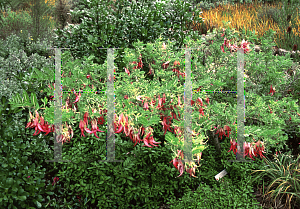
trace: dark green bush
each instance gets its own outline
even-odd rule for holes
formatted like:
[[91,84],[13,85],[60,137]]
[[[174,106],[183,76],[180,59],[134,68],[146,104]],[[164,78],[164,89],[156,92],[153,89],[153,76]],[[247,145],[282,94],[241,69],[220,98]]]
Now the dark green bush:
[[[137,4],[126,1],[116,1],[115,5],[116,11],[107,6],[114,2],[107,2],[103,3],[95,0],[89,1],[85,0],[77,4],[78,10],[71,11],[72,17],[80,18],[82,22],[79,26],[69,28],[70,33],[65,30],[63,31],[59,29],[55,31],[57,38],[55,42],[57,47],[70,48],[73,57],[81,58],[85,55],[95,54],[93,62],[99,64],[103,64],[107,56],[107,49],[99,49],[108,47],[123,48],[114,50],[119,54],[115,57],[115,62],[118,67],[118,71],[122,71],[126,64],[122,62],[122,58],[125,48],[133,48],[132,44],[138,40],[144,43],[151,42],[156,39],[162,34],[165,41],[168,39],[176,41],[176,47],[183,47],[183,41],[188,34],[183,33],[186,29],[185,23],[192,22],[193,18],[195,22],[201,22],[203,18],[195,17],[189,10],[190,4],[176,0],[174,5],[168,3],[154,6],[152,2],[144,1],[138,1]],[[167,31],[170,27],[174,31]],[[168,6],[169,10],[164,9]]]
[[13,34],[5,40],[1,40],[0,72],[0,96],[1,100],[0,111],[0,127],[1,163],[0,204],[1,208],[42,208],[42,195],[46,195],[47,187],[45,177],[46,173],[50,170],[52,165],[44,161],[53,158],[53,151],[50,147],[48,141],[51,136],[35,137],[32,136],[33,132],[25,128],[28,121],[28,109],[17,108],[13,111],[9,102],[13,96],[17,93],[23,94],[23,90],[29,94],[34,92],[37,96],[39,105],[43,105],[41,100],[45,95],[39,91],[45,89],[45,84],[41,85],[36,81],[29,79],[33,67],[40,69],[44,66],[51,65],[51,59],[46,59],[45,47],[49,45],[45,42],[32,43],[24,38],[23,39]]
[[[40,194],[44,193],[43,188],[46,182],[43,180],[45,168],[42,169],[42,166],[37,166],[39,164],[31,163],[28,159],[31,154],[30,145],[19,138],[14,138],[13,141],[5,139],[2,137],[0,142],[1,146],[1,163],[2,161],[1,170],[1,186],[0,203],[1,207],[6,208],[41,208],[42,197]],[[27,150],[27,152],[23,151]],[[30,176],[30,178],[26,177]]]
[[[172,151],[166,147],[156,147],[151,149],[147,147],[142,147],[139,145],[133,148],[133,143],[122,135],[116,135],[115,140],[115,160],[121,160],[124,162],[96,162],[99,160],[106,160],[106,136],[101,132],[98,139],[88,136],[80,138],[74,137],[71,142],[64,145],[64,151],[63,160],[71,160],[73,163],[59,163],[54,167],[59,170],[58,176],[65,189],[72,192],[67,197],[63,197],[68,201],[78,192],[85,198],[86,196],[91,205],[103,208],[113,208],[115,205],[118,208],[135,208],[144,207],[151,208],[159,204],[158,200],[163,200],[170,196],[178,195],[177,188],[186,188],[190,185],[196,185],[198,181],[196,178],[191,181],[189,175],[183,175],[182,178],[175,178],[179,173],[171,163],[169,163],[172,156]],[[80,130],[74,130],[74,136],[80,136]],[[127,155],[128,151],[132,153]]]
[[[1,138],[0,143],[1,148],[0,151],[1,164],[0,171],[0,208],[42,208],[42,194],[45,194],[45,180],[43,180],[46,169],[43,165],[43,160],[48,157],[51,152],[49,147],[41,137],[35,138],[26,137],[25,128],[22,124],[26,123],[24,116],[22,109],[12,112],[8,103],[8,102],[3,95],[1,99],[0,113],[1,117],[0,123],[0,134]],[[15,114],[4,114],[7,112],[12,113],[17,113]]]

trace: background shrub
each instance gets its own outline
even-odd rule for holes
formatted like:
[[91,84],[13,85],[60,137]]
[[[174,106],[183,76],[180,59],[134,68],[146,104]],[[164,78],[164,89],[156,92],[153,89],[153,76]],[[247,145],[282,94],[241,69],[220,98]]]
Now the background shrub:
[[[151,42],[156,39],[162,34],[165,40],[170,39],[176,41],[176,47],[181,47],[184,39],[188,34],[183,33],[186,29],[185,23],[195,18],[195,22],[203,20],[200,17],[193,17],[192,13],[188,11],[191,6],[189,3],[185,3],[178,0],[170,7],[175,9],[166,11],[166,5],[170,6],[171,4],[163,4],[161,9],[154,7],[152,2],[144,1],[139,1],[135,3],[126,1],[116,1],[115,7],[116,11],[108,7],[109,2],[101,3],[98,1],[84,1],[79,2],[77,6],[78,10],[71,11],[71,15],[82,20],[81,24],[74,27],[70,27],[70,32],[59,30],[55,30],[57,39],[55,41],[56,47],[70,48],[73,57],[81,58],[88,55],[95,54],[93,62],[99,64],[103,64],[107,56],[107,50],[102,48],[110,47],[121,48],[115,50],[117,54],[115,61],[119,71],[124,69],[125,65],[122,61],[122,58],[125,48],[133,48],[132,44],[138,40],[144,42]],[[174,31],[168,31],[170,27]]]
[[5,17],[1,17],[2,19],[1,21],[0,38],[4,40],[11,34],[13,33],[15,34],[19,34],[21,29],[28,28],[29,28],[29,25],[32,25],[32,20],[29,14],[27,13],[22,13],[18,14],[15,12],[11,11],[10,7],[4,16]]
[[262,20],[266,18],[269,19],[273,20],[274,23],[278,24],[279,22],[278,15],[280,14],[280,10],[276,8],[268,7],[264,8],[261,8],[258,13],[257,16],[258,20]]
[[54,27],[54,25],[49,16],[54,9],[50,4],[46,4],[44,0],[38,0],[33,3],[24,2],[17,2],[13,1],[2,5],[1,18],[2,19],[1,23],[1,27],[0,34],[1,38],[5,40],[9,35],[14,34],[20,35],[21,30],[25,30],[29,31],[35,43],[38,37],[43,38],[47,38],[49,35],[50,29]]

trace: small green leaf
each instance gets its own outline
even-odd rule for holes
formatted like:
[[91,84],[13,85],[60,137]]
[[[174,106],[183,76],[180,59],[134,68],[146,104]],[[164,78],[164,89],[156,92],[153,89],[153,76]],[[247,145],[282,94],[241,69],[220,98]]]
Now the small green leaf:
[[15,96],[15,97],[12,98],[12,101],[14,101],[9,103],[13,105],[16,104],[23,102],[22,101],[19,93],[18,92]]
[[13,183],[13,178],[8,178],[7,177],[6,182],[8,185],[12,185]]
[[31,93],[31,97],[30,100],[31,98],[31,102],[34,106],[35,103],[33,94],[34,95],[35,94]]
[[18,199],[22,201],[25,201],[26,200],[26,196],[19,196]]
[[46,96],[44,99],[45,104],[47,104],[48,100]]
[[2,104],[5,104],[6,103],[6,99],[3,95],[2,97]]
[[36,104],[36,108],[38,111],[40,107],[38,103]]
[[13,186],[12,189],[13,192],[17,192],[18,190],[19,189]]
[[32,105],[34,105],[35,109],[38,105],[38,102],[36,96],[36,94],[32,93],[31,94],[31,99]]
[[23,92],[23,101],[26,102],[30,102],[29,97],[26,91],[24,89]]
[[36,203],[38,208],[41,208],[42,207],[41,203],[37,201]]

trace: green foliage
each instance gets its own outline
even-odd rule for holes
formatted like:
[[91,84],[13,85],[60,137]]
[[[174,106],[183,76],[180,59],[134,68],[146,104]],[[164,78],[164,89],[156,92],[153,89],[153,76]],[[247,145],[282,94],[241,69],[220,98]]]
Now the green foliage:
[[1,16],[0,18],[2,19],[0,22],[1,23],[0,36],[1,39],[6,39],[9,35],[13,34],[11,33],[17,34],[20,32],[20,28],[25,28],[32,24],[32,21],[29,14],[27,13],[22,13],[18,14],[8,9],[7,14],[7,16],[5,18]]
[[[31,6],[27,3],[23,3],[19,4],[20,2],[14,6],[10,5],[9,7],[5,8],[5,11],[1,11],[1,15],[0,17],[2,20],[1,22],[0,37],[5,40],[9,35],[14,34],[18,35],[22,33],[20,30],[26,30],[30,32],[33,37],[31,38],[36,42],[38,37],[43,38],[47,37],[49,32],[49,28],[53,28],[55,26],[46,18],[43,16],[49,15],[53,9],[51,6],[45,4],[44,0],[39,0],[35,5]],[[29,8],[31,8],[31,12],[29,12]],[[26,7],[26,10],[23,8]]]
[[[5,120],[1,122],[1,138],[0,143],[1,147],[0,154],[2,163],[0,169],[1,174],[0,179],[1,184],[0,191],[0,206],[3,208],[42,208],[41,201],[42,203],[42,198],[41,194],[45,192],[44,188],[45,182],[43,179],[46,169],[41,166],[42,158],[39,158],[38,162],[31,162],[30,159],[35,153],[37,154],[43,152],[44,147],[31,144],[29,139],[25,140],[22,136],[23,129],[14,123],[5,122],[9,117],[4,116]],[[41,156],[46,156],[44,152]],[[41,142],[39,138],[39,143],[41,146]],[[18,116],[17,114],[14,119]],[[30,176],[30,178],[26,177]]]
[[[235,155],[227,150],[230,143],[228,138],[219,144],[221,144],[221,153],[217,152],[214,146],[210,146],[202,152],[201,165],[199,169],[200,172],[198,176],[201,183],[193,186],[189,185],[189,187],[185,189],[184,193],[185,195],[181,198],[176,198],[174,197],[167,203],[173,205],[169,208],[179,209],[180,208],[251,208],[259,208],[256,201],[253,200],[253,185],[249,184],[251,169],[256,169],[260,168],[262,164],[262,160],[257,158],[253,161],[244,163],[240,162],[230,162],[227,160],[235,160]],[[218,181],[213,177],[225,169],[228,174]]]
[[30,15],[32,19],[32,26],[33,30],[31,32],[34,41],[36,42],[38,37],[45,34],[45,32],[47,32],[52,25],[48,19],[43,16],[51,15],[51,14],[54,9],[54,7],[49,5],[45,3],[45,0],[36,0],[33,2],[33,6],[30,7],[31,13],[30,11]]
[[[67,163],[59,163],[54,166],[60,170],[58,176],[61,182],[64,182],[64,188],[70,191],[74,191],[72,195],[64,197],[68,202],[76,192],[80,192],[82,196],[90,199],[90,203],[102,208],[113,208],[115,205],[118,208],[158,206],[157,199],[174,195],[175,190],[191,184],[197,184],[197,180],[192,182],[187,175],[180,179],[174,179],[178,172],[169,161],[172,157],[170,149],[165,147],[156,147],[152,149],[140,146],[132,147],[132,142],[127,140],[123,135],[116,135],[115,142],[115,160],[121,160],[124,162],[97,162],[100,160],[106,160],[106,141],[105,134],[99,133],[99,140],[89,136],[80,138],[74,137],[71,142],[64,145],[64,150],[67,154],[63,156],[63,160],[70,160],[73,162]],[[80,136],[80,130],[74,130],[74,136]]]
[[[267,6],[267,11],[272,17],[272,18],[277,24],[279,28],[281,35],[281,37],[276,40],[276,45],[280,48],[282,48],[290,51],[293,49],[294,45],[298,46],[298,51],[299,49],[299,44],[298,44],[300,40],[298,35],[296,34],[297,32],[298,24],[299,10],[300,12],[299,2],[294,0],[289,1],[279,2],[283,4],[282,5],[280,9],[279,8],[274,11],[270,10]],[[293,61],[299,63],[300,59],[300,57],[297,53],[296,56],[293,57]],[[288,32],[288,27],[292,30]],[[294,30],[295,32],[296,33],[292,32]],[[278,1],[277,4],[279,3]]]
[[[191,12],[188,12],[190,4],[178,1],[171,7],[174,11],[166,12],[165,10],[167,3],[154,6],[151,2],[143,2],[131,3],[127,1],[116,1],[115,7],[116,11],[111,9],[108,2],[105,3],[93,0],[94,1],[83,1],[77,4],[78,9],[70,13],[83,21],[81,24],[75,27],[70,27],[70,33],[59,29],[56,31],[57,37],[56,43],[58,47],[71,48],[72,57],[81,58],[85,55],[95,54],[94,63],[103,64],[107,54],[107,49],[99,49],[112,47],[124,49],[117,49],[119,56],[116,57],[115,62],[120,72],[126,64],[122,62],[125,48],[133,48],[133,43],[139,40],[145,43],[150,42],[156,39],[162,34],[164,39],[170,38],[176,40],[176,47],[182,47],[183,41],[187,34],[184,34],[186,22],[191,22],[193,18],[195,19],[195,22],[201,22],[201,18],[192,16]],[[170,27],[174,31],[167,31]]]
[[30,6],[31,0],[10,0],[8,1],[4,0],[0,0],[4,2],[5,2],[5,6],[11,8],[12,11],[17,11],[21,10],[23,11],[27,10]]
[[57,24],[57,28],[63,29],[67,24],[67,22],[70,22],[70,14],[68,13],[70,10],[70,5],[67,5],[67,1],[65,0],[59,0],[57,3],[57,5],[54,12],[55,18]]
[[[8,6],[10,2],[9,0],[0,0],[0,10],[5,10]],[[0,15],[1,16],[2,16],[2,12]]]
[[40,91],[44,89],[45,84],[40,86],[33,80],[29,79],[33,67],[41,69],[44,66],[50,65],[51,61],[44,58],[49,56],[45,52],[46,42],[31,43],[30,40],[26,40],[15,35],[11,35],[5,40],[1,40],[0,73],[1,80],[0,89],[0,96],[1,100],[0,107],[1,122],[0,127],[1,160],[2,164],[0,173],[5,175],[0,176],[2,184],[1,190],[0,203],[1,208],[40,208],[43,201],[42,195],[44,195],[46,187],[44,177],[46,168],[51,170],[51,164],[47,164],[43,161],[53,158],[53,152],[46,141],[49,137],[31,137],[34,131],[28,134],[25,129],[28,119],[28,110],[20,108],[13,109],[9,102],[13,96],[17,93],[22,95],[23,91],[27,92],[29,95],[34,92],[37,97],[39,105],[41,105],[40,99],[44,97]]
[[251,193],[253,190],[251,186],[246,184],[242,182],[236,185],[231,185],[230,179],[224,178],[225,183],[220,183],[220,186],[209,187],[205,183],[200,186],[195,192],[190,191],[183,197],[179,199],[179,202],[175,201],[175,198],[172,198],[167,204],[172,204],[170,209],[189,208],[208,208],[212,209],[231,208],[247,208],[260,209],[262,208],[257,201],[253,199],[253,195]]
[[1,67],[0,72],[0,77],[1,81],[0,88],[0,96],[5,96],[9,100],[17,93],[22,94],[24,89],[28,93],[33,92],[37,95],[38,101],[40,98],[44,98],[44,94],[40,92],[45,89],[46,83],[39,83],[32,79],[30,79],[32,71],[32,68],[42,69],[43,66],[53,66],[53,61],[54,57],[47,59],[43,56],[47,56],[45,49],[48,45],[45,41],[34,44],[30,44],[30,41],[23,40],[15,35],[11,35],[6,41],[2,41],[1,47],[1,52],[0,63]]
[[[31,43],[27,32],[23,31],[23,37],[11,36],[5,41],[1,40],[0,49],[1,82],[0,91],[1,104],[0,109],[1,121],[0,139],[1,151],[1,173],[6,174],[0,177],[3,187],[0,188],[0,206],[4,208],[60,208],[69,206],[75,208],[91,208],[96,206],[103,208],[147,208],[158,207],[159,201],[169,201],[173,197],[178,200],[183,199],[178,203],[177,208],[199,208],[212,205],[216,208],[230,207],[235,208],[258,208],[251,198],[251,194],[254,183],[250,184],[250,170],[261,168],[262,162],[258,157],[254,162],[244,163],[228,163],[229,159],[235,159],[235,155],[228,151],[230,144],[228,138],[221,142],[221,153],[216,152],[214,145],[203,151],[199,176],[191,180],[186,171],[181,178],[175,178],[178,174],[178,170],[169,162],[172,157],[172,150],[164,145],[150,149],[146,147],[137,146],[133,148],[133,144],[124,134],[116,135],[115,148],[115,159],[123,162],[104,163],[97,160],[104,160],[107,154],[105,149],[106,141],[104,132],[97,135],[101,138],[96,138],[91,135],[80,137],[80,131],[77,124],[72,141],[63,145],[63,160],[72,160],[72,163],[46,163],[45,160],[53,159],[53,139],[48,136],[30,137],[35,130],[25,131],[25,126],[28,121],[28,112],[16,107],[14,113],[8,102],[14,94],[26,92],[30,95],[35,92],[40,106],[45,95],[41,92],[48,83],[32,76],[33,68],[41,75],[53,69],[54,55],[44,48],[51,46],[46,42]],[[125,48],[140,38],[144,41],[155,39],[160,32],[165,31],[170,25],[157,26],[158,33],[154,30],[146,33],[153,35],[148,39],[140,35],[142,26],[152,28],[134,16],[144,17],[146,13],[139,7],[128,6],[130,9],[136,11],[135,15],[127,14],[126,10],[122,10],[122,14],[116,13],[116,17],[120,18],[119,27],[107,29],[102,24],[95,29],[91,26],[96,23],[85,18],[80,29],[73,30],[72,36],[62,39],[67,41],[65,47],[73,47],[78,43],[82,48],[73,49],[72,53],[81,53],[80,49],[84,49],[83,54],[95,54],[101,38],[104,41],[104,36],[110,37],[111,32],[116,32],[119,43]],[[266,77],[261,78],[253,73],[263,74],[267,67],[267,59],[265,67],[258,68],[254,65],[250,67],[254,83],[262,83],[255,91],[255,96],[246,98],[256,104],[260,97],[265,97],[262,92],[268,92],[271,80],[281,84],[280,89],[288,85],[274,72],[275,77]],[[297,108],[293,99],[289,98],[278,102],[277,113],[286,102],[286,109],[293,110]],[[121,16],[134,22],[127,21],[128,31],[128,42],[124,43],[121,37],[126,28],[121,29],[123,24]],[[160,136],[158,141],[164,141],[163,132],[160,124],[154,124],[154,137]],[[229,175],[224,177],[225,183],[215,181],[214,176],[225,168]],[[276,131],[279,127],[284,130],[284,126],[277,125],[283,122],[276,115],[276,121],[268,131]],[[282,143],[278,145],[272,144],[268,147],[277,147],[282,148],[285,141],[280,131],[280,136],[272,141]],[[50,179],[57,175],[60,179],[56,186],[52,187]],[[279,68],[288,67],[290,63],[280,60],[276,60],[281,64]],[[100,28],[104,34],[93,40],[94,34]],[[74,198],[79,191],[84,199],[80,203]],[[95,16],[96,9],[91,8],[91,18]],[[153,13],[160,20],[165,21],[162,15]],[[105,63],[106,51],[98,50],[103,56]],[[290,86],[296,88],[299,83],[293,82]],[[234,87],[235,83],[228,83],[228,88]],[[168,8],[181,11],[178,6]],[[102,65],[102,72],[101,76],[105,76],[105,70]],[[113,48],[115,43],[111,38],[110,43]],[[145,5],[146,11],[150,12],[149,6]],[[72,57],[65,56],[63,62]],[[142,120],[146,123],[155,122],[155,120],[148,121]],[[106,43],[100,47],[110,47]],[[194,194],[188,192],[197,189]],[[107,127],[103,126],[99,129],[103,130]],[[171,37],[176,37],[174,32]],[[265,129],[262,133],[268,133]],[[200,188],[201,182],[205,182]]]
[[[286,206],[288,202],[289,207],[296,204],[290,202],[299,201],[300,197],[299,192],[300,186],[299,182],[300,180],[300,172],[299,168],[300,156],[298,156],[296,160],[294,155],[294,157],[290,155],[291,151],[286,154],[283,154],[279,156],[272,156],[276,159],[273,163],[269,158],[265,159],[265,166],[264,166],[253,172],[253,173],[258,172],[255,178],[251,179],[254,181],[258,179],[262,180],[262,177],[266,176],[269,178],[269,182],[273,182],[268,186],[266,193],[271,195],[271,199],[282,198],[286,204]],[[285,192],[279,192],[283,190]]]

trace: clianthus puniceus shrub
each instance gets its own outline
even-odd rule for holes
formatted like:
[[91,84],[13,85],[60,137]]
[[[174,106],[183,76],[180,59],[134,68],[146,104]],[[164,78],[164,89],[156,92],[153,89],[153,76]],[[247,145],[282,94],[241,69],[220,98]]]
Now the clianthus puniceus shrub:
[[[122,113],[117,121],[117,115],[115,115],[115,121],[114,125],[115,133],[120,133],[123,131],[127,137],[129,136],[133,142],[135,147],[136,143],[144,142],[145,146],[152,148],[150,145],[155,146],[161,142],[155,142],[152,134],[154,130],[150,127],[146,129],[146,135],[144,127],[136,128],[131,127],[128,122],[128,116],[125,117],[123,113]],[[84,132],[85,131],[90,134],[94,134],[98,139],[97,131],[102,132],[97,125],[102,125],[104,122],[104,116],[91,120],[90,118],[91,129],[88,128],[88,112],[84,112],[84,120],[80,120],[79,127],[81,131],[81,136],[85,137]],[[162,99],[158,93],[158,104],[157,109],[170,110],[170,108],[172,117],[164,115],[160,112],[164,133],[165,136],[167,130],[172,131],[170,128],[172,119],[179,121],[172,106],[168,108],[163,107],[166,100],[166,96],[164,92]],[[43,117],[41,117],[41,124],[37,124],[38,118],[38,114],[36,111],[36,118],[34,119],[30,112],[31,122],[27,123],[27,127],[35,128],[40,131],[33,134],[36,135],[41,131],[49,133],[54,131],[54,126],[49,127],[48,123],[45,123]],[[59,142],[63,143],[70,140],[73,136],[73,129],[66,123],[63,129],[63,134]],[[258,153],[262,157],[261,153],[265,148],[258,149],[255,143],[249,143],[249,148],[246,148],[245,154],[252,158],[252,155],[258,156]],[[183,155],[182,151],[177,150],[179,155],[182,157],[179,161],[177,157],[173,160],[173,164],[180,172],[180,176],[183,174],[183,165],[181,159],[183,159]],[[229,126],[225,124],[224,128],[217,129],[216,135],[217,133],[222,140],[222,135],[226,135],[224,130],[227,130],[227,136],[228,138],[231,130]],[[200,115],[204,116],[202,99],[198,98],[196,102],[202,107],[199,109]],[[186,170],[191,176],[195,177],[195,167],[191,168],[186,167]],[[234,154],[236,154],[236,142],[231,140],[231,146],[229,151],[233,150]],[[76,110],[76,104],[79,100],[82,94],[74,92],[76,96],[74,103],[75,103],[74,110]],[[142,103],[144,110],[149,110],[148,102],[145,101],[138,98]],[[142,68],[143,64],[141,58],[138,63],[134,62],[132,63],[138,65],[133,68],[135,69]],[[184,73],[178,72],[180,71],[173,67],[172,71],[177,73],[177,77],[181,76],[184,77]],[[66,102],[66,106],[62,107],[67,109],[72,108],[69,97]],[[168,62],[162,64],[162,68],[166,69],[170,63]],[[175,127],[175,132],[177,129],[177,133],[180,137],[180,128]],[[149,103],[152,107],[156,102],[154,99]],[[196,155],[199,163],[199,159],[201,158],[201,152]],[[100,110],[100,114],[105,114],[108,110]],[[179,61],[175,61],[173,66],[180,65]],[[178,106],[182,105],[178,95]],[[125,68],[125,72],[130,75],[129,69]],[[204,99],[208,105],[209,103],[209,98]],[[191,100],[191,105],[195,104],[195,101]],[[88,74],[87,79],[92,79]],[[144,140],[141,138],[145,134]],[[178,115],[180,118],[180,114],[178,110]],[[260,140],[257,144],[261,143]],[[48,88],[51,88],[50,84]],[[103,107],[100,104],[99,107]],[[150,73],[152,73],[150,68]],[[124,97],[126,100],[126,95]]]
[[[165,92],[161,92],[165,94],[164,95],[161,99],[160,94],[156,94],[160,98],[156,99],[155,97],[151,98],[152,97],[146,97],[142,100],[143,97],[135,96],[134,97],[139,101],[143,103],[138,102],[138,106],[143,107],[144,104],[144,111],[149,110],[151,112],[160,114],[161,118],[163,122],[163,128],[166,133],[166,130],[172,131],[172,127],[171,126],[172,124],[171,120],[174,119],[173,123],[179,120],[181,110],[178,109],[178,107],[182,107],[182,105],[180,101],[180,97],[178,95],[178,104],[173,106],[173,99],[169,102],[171,106],[167,107],[165,105],[166,101],[166,97],[170,94],[167,91]],[[151,131],[150,127],[143,127],[140,125],[135,129],[129,127],[133,127],[131,124],[128,124],[128,131],[124,125],[123,124],[121,128],[119,123],[115,123],[115,131],[116,131],[124,129],[128,136],[133,140],[134,144],[136,144],[141,141],[142,136],[141,133],[143,133],[142,128],[144,128],[144,132],[146,130],[145,136],[147,136]],[[149,74],[153,74],[151,73],[158,74],[163,79],[168,78],[166,77],[170,75],[163,75],[157,68],[158,65],[154,64],[157,63],[157,59],[155,63],[155,61],[150,59],[148,63],[153,63],[154,67],[150,66],[149,70]],[[203,104],[201,102],[202,100],[199,96],[199,98],[195,100],[197,101],[191,100],[191,105],[195,104],[199,106],[199,120],[203,119],[205,117],[204,112]],[[98,128],[95,120],[93,119],[88,122],[93,126],[90,128],[86,127],[88,132],[96,134]],[[180,79],[180,74],[183,79],[184,77],[184,73],[179,71],[179,68],[175,66],[181,63],[177,60],[175,60],[174,64],[174,67],[175,68],[171,68],[172,72],[177,72],[177,78]],[[144,63],[142,57],[142,53],[139,53],[140,57],[138,59],[138,63],[134,63],[130,62],[133,64],[137,64],[139,65],[132,68],[136,70],[143,68]],[[207,114],[209,121],[211,117],[212,118],[217,118],[213,115],[209,116],[211,110],[212,109],[218,109],[217,107],[215,108],[214,107],[215,104],[209,104],[209,106],[205,106],[207,110],[206,110],[209,114]],[[249,151],[251,155],[257,156],[258,153],[261,157],[262,155],[259,154],[260,151],[258,149],[255,154],[255,152],[253,148],[258,147],[252,144],[251,145]],[[141,74],[137,71],[133,71],[134,75],[130,75],[129,69],[125,68],[125,73],[127,73],[130,78],[129,80],[133,78],[134,76],[136,77]],[[167,69],[170,62],[171,61],[168,61],[164,60],[162,66],[161,64],[161,68],[166,69]],[[78,99],[84,96],[79,93],[77,94],[75,93],[76,97],[75,100],[78,101],[84,101],[87,99]],[[157,110],[163,111],[170,110],[172,111],[168,112],[172,115],[170,116],[166,115],[161,112],[157,112]],[[145,144],[144,147],[148,145],[145,143],[145,139],[149,139],[147,140],[146,140],[149,146],[151,135],[150,133],[149,138],[146,138],[142,140]],[[89,80],[93,80],[91,79],[97,76],[90,73],[84,75],[85,78],[87,76],[85,75],[90,75]],[[65,128],[65,133],[71,135],[72,131],[69,129]],[[223,130],[218,130],[219,137],[223,138],[222,137]],[[234,141],[232,141],[231,149],[234,150],[235,148]],[[85,129],[85,123],[81,122],[81,128]],[[135,125],[134,120],[128,120],[128,123],[131,123],[130,122]],[[226,121],[226,119],[220,119],[216,121],[222,122]],[[71,108],[73,107],[68,107],[70,103],[67,102],[65,108]],[[265,145],[259,145],[263,148],[260,148],[263,153],[264,148]],[[273,97],[274,90],[271,85],[271,92]],[[176,107],[178,110],[178,118],[176,113],[174,110]],[[175,123],[174,130],[179,129]],[[78,103],[75,103],[75,106],[73,110],[78,109],[76,105]],[[164,74],[171,74],[167,71],[164,71]],[[98,103],[98,107],[103,107],[101,108],[105,107],[99,104]],[[195,135],[199,137],[199,132],[193,132],[198,134]],[[272,113],[275,110],[271,110],[268,114]],[[155,109],[156,103],[158,100],[158,104],[156,108]],[[271,104],[266,105],[270,108],[271,108]],[[263,130],[259,132],[264,134],[264,130]],[[95,107],[93,111],[97,112],[96,108]],[[227,120],[227,126],[229,127],[230,126]],[[123,108],[128,105],[123,104]],[[123,81],[127,82],[126,77]],[[84,83],[84,87],[82,90],[87,86]],[[211,123],[206,126],[210,126],[213,124]],[[154,80],[154,85],[158,86],[157,85]],[[196,120],[197,116],[192,118]],[[230,112],[227,107],[226,111]],[[276,107],[276,111],[280,110]],[[233,120],[231,124],[235,124]],[[134,85],[138,84],[138,82],[133,84]],[[219,84],[214,84],[215,87]],[[147,108],[150,104],[150,108],[148,109]],[[132,114],[130,116],[130,114],[126,116],[130,117]],[[228,45],[226,43],[226,41],[224,45]],[[146,101],[150,99],[150,102]],[[272,105],[272,108],[276,106]],[[87,127],[90,124],[86,124]],[[226,129],[225,125],[223,129]],[[48,126],[48,132],[50,128]],[[279,137],[278,140],[282,140]],[[196,154],[200,154],[202,152],[200,152]],[[126,95],[124,97],[126,100]],[[167,137],[168,134],[165,133]],[[146,59],[147,61],[147,57],[146,55]],[[72,90],[74,91],[74,87]],[[131,107],[133,103],[131,103]],[[71,116],[69,117],[73,117],[75,116]],[[140,133],[138,133],[139,131],[140,129]],[[63,88],[66,87],[65,85]],[[78,104],[79,108],[80,109],[80,107]],[[68,109],[65,110],[68,111]],[[126,115],[125,112],[124,115]],[[199,156],[196,157],[199,158]],[[101,103],[104,104],[106,103]],[[104,112],[100,113],[101,114]],[[96,119],[97,121],[97,116]],[[139,135],[139,140],[138,138]]]
[[[144,142],[145,146],[152,148],[150,145],[154,146],[158,146],[161,142],[156,142],[153,137],[153,128],[146,129],[147,134],[146,135],[144,126],[137,130],[136,128],[131,127],[128,123],[128,116],[124,117],[123,112],[119,117],[119,120],[115,114],[115,118],[114,129],[116,134],[123,132],[133,141],[135,147],[137,143]],[[33,135],[38,135],[41,131],[46,132],[45,136],[46,135],[55,130],[54,125],[52,125],[50,129],[48,122],[44,121],[43,117],[39,117],[37,110],[35,119],[30,112],[31,121],[27,124],[26,128],[35,128],[35,132]],[[100,130],[96,124],[102,125],[104,122],[104,116],[102,116],[97,119],[90,120],[91,130],[88,127],[88,114],[87,111],[84,115],[84,120],[80,122],[79,127],[81,131],[81,136],[85,137],[84,132],[85,131],[90,134],[94,134],[98,139],[97,132],[105,132]],[[253,159],[252,155],[256,156],[264,157],[261,152],[264,152],[264,147],[262,141],[257,141],[259,142],[245,143],[245,153],[244,157],[248,155]],[[66,123],[63,129],[63,133],[61,137],[59,142],[63,143],[69,141],[73,136],[73,130],[71,126]],[[176,168],[180,171],[180,177],[183,173],[183,166],[182,159],[185,159],[182,151],[178,149],[178,155],[180,155],[181,159],[178,159],[177,157],[171,161]],[[225,125],[224,127],[217,130],[216,134],[218,134],[221,139],[224,134],[226,136],[224,129],[227,130],[227,136],[228,138],[231,130],[229,126]],[[232,150],[236,155],[237,149],[237,144],[235,141],[231,141],[231,146],[228,152]],[[191,176],[195,177],[195,167],[191,168],[186,168],[186,170]],[[171,131],[166,123],[163,123],[165,134],[167,129]],[[201,157],[201,152],[199,156],[197,154],[198,162]],[[179,137],[181,132],[178,127]],[[177,119],[175,113],[173,118]],[[141,137],[145,134],[144,139],[140,139],[144,137]],[[164,116],[164,122],[166,119]]]

